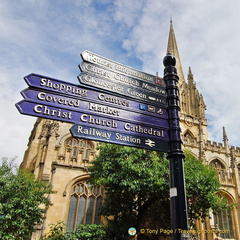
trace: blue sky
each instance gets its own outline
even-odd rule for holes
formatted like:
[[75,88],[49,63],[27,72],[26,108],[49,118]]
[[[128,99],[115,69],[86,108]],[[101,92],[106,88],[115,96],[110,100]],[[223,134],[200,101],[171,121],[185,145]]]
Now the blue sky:
[[236,0],[207,0],[183,0],[179,1],[149,0],[55,0],[1,0],[0,5],[0,103],[1,113],[0,124],[2,139],[0,145],[0,158],[18,156],[18,162],[21,162],[24,152],[27,147],[28,138],[36,118],[19,114],[14,104],[22,99],[20,91],[28,87],[22,78],[32,72],[78,84],[77,76],[80,72],[78,66],[81,61],[80,55],[85,49],[110,59],[151,74],[158,72],[161,77],[163,70],[162,60],[166,53],[170,19],[172,15],[173,22],[184,73],[186,78],[189,65],[192,70],[197,86],[207,105],[207,111],[210,133],[210,140],[222,142],[222,127],[225,125],[230,145],[240,146],[240,100],[239,96],[240,92],[240,30],[238,26],[240,19],[239,11],[240,7],[240,1]]

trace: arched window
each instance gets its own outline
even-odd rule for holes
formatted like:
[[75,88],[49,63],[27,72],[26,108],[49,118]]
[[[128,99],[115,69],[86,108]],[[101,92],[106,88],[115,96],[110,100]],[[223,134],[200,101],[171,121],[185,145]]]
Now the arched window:
[[103,200],[103,188],[99,186],[91,186],[90,184],[85,181],[77,183],[72,187],[72,189],[70,199],[69,211],[68,213],[67,230],[71,231],[75,229],[77,225],[82,224],[100,224],[100,220],[101,216],[99,214],[99,210]]
[[213,159],[215,160],[211,161],[210,166],[211,166],[216,169],[216,170],[221,171],[225,170],[225,166],[217,159]]
[[219,230],[226,230],[221,232],[219,236],[224,239],[235,239],[234,237],[233,222],[233,218],[231,209],[223,209],[220,211],[215,213],[214,216],[214,220],[215,224]]
[[183,140],[184,144],[189,145],[194,144],[195,140],[194,136],[191,131],[187,130],[183,135]]
[[214,160],[210,162],[210,166],[214,168],[215,168],[215,169],[218,173],[219,179],[221,182],[225,182],[226,180],[227,173],[225,167],[218,159],[214,159]]
[[66,160],[71,161],[79,162],[79,164],[81,159],[85,163],[89,161],[90,155],[90,154],[94,152],[94,146],[91,141],[86,140],[82,139],[77,139],[70,137],[72,138],[68,138],[65,142],[65,156]]
[[195,138],[194,137],[192,133],[188,130],[184,133],[183,137],[186,138],[191,139]]

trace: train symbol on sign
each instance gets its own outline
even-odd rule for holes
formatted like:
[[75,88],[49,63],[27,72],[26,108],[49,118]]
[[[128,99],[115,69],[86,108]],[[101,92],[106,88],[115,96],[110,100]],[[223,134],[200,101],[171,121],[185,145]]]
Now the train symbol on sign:
[[146,139],[148,140],[145,140],[145,144],[151,147],[154,147],[155,146],[155,142],[150,139]]

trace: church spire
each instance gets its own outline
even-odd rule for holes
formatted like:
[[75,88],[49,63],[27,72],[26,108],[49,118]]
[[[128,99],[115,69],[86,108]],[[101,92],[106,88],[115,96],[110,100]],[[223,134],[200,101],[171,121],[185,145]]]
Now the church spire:
[[168,42],[167,49],[167,53],[171,53],[176,59],[176,65],[177,71],[179,78],[179,85],[181,86],[185,81],[183,72],[181,62],[179,53],[177,45],[177,43],[174,31],[172,21],[172,17],[170,21],[170,26]]

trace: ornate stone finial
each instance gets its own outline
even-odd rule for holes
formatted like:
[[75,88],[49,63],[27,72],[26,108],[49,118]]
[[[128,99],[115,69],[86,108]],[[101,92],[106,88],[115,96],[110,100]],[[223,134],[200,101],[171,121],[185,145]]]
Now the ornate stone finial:
[[191,78],[189,79],[193,79],[193,76],[192,71],[190,66],[189,65],[188,75],[188,79]]
[[225,127],[223,125],[223,141],[226,142],[228,141],[228,139]]
[[191,67],[189,67],[188,76],[188,82],[191,87],[195,87],[193,74],[192,73]]
[[205,150],[204,135],[202,124],[202,119],[200,119],[199,124],[199,160],[206,160]]
[[58,138],[60,136],[58,132],[59,128],[59,123],[55,121],[50,120],[46,120],[46,121],[43,125],[41,135],[40,133],[39,139],[43,137],[45,137],[47,139],[54,134],[55,134],[55,137]]
[[234,149],[235,148],[231,147],[230,152],[230,168],[235,168],[236,166],[236,159]]
[[189,67],[189,72],[188,70],[189,74],[189,75],[193,75],[192,72],[190,65]]
[[223,129],[223,137],[224,147],[226,148],[226,152],[228,156],[229,154],[229,146],[227,134],[224,126]]
[[164,57],[163,62],[163,63],[165,67],[170,66],[175,66],[176,64],[176,58],[170,53],[169,53]]

